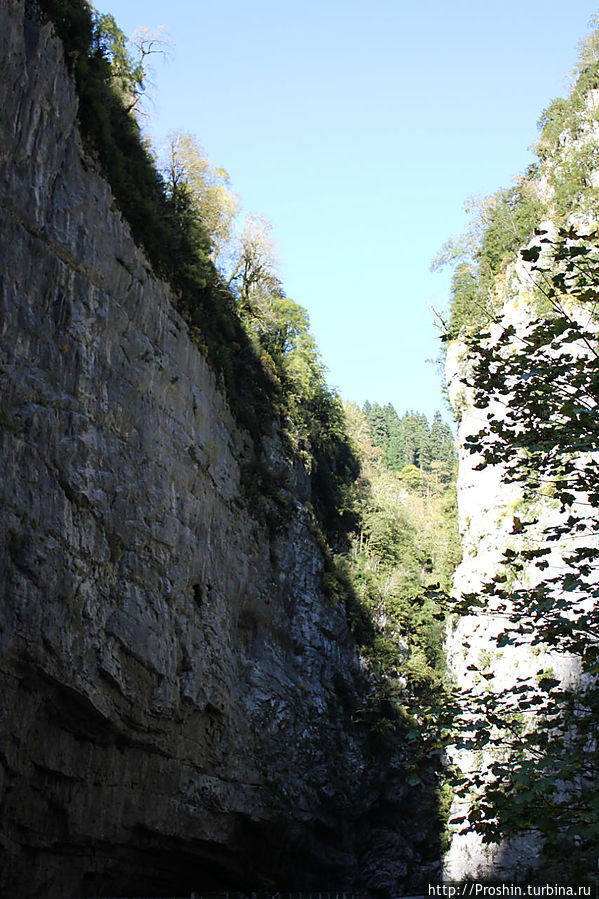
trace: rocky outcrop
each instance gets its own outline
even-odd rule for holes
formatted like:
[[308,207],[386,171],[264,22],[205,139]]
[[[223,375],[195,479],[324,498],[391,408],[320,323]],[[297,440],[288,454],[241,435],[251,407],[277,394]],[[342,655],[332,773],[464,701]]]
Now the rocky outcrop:
[[0,893],[4,896],[162,895],[199,888],[346,886],[365,880],[380,886],[401,885],[418,859],[416,845],[428,838],[427,823],[413,825],[416,791],[403,785],[401,750],[387,750],[385,764],[376,761],[366,730],[350,718],[365,682],[342,608],[335,607],[322,592],[323,557],[306,504],[306,473],[285,458],[275,433],[268,449],[279,480],[287,485],[289,517],[277,535],[270,532],[244,500],[239,475],[250,444],[230,413],[225,396],[171,301],[168,287],[156,279],[132,238],[94,161],[84,153],[76,126],[77,98],[53,29],[20,0],[5,0],[0,7],[0,55],[6,92],[0,116],[0,201],[2,258],[0,396],[1,502],[0,717]]

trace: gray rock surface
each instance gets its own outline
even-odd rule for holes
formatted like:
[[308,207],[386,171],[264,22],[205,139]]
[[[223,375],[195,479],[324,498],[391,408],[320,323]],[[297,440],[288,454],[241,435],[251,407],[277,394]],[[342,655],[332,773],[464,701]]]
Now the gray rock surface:
[[[76,125],[77,98],[52,27],[27,11],[23,0],[1,0],[0,45],[5,93],[0,111],[0,337],[0,534],[0,895],[9,896],[160,895],[221,887],[254,889],[272,884],[300,887],[356,884],[365,875],[380,886],[399,885],[418,862],[418,842],[427,843],[427,822],[414,823],[417,792],[403,785],[400,747],[387,751],[385,764],[375,761],[366,732],[349,718],[365,679],[342,610],[333,606],[322,593],[323,558],[299,484],[288,523],[275,537],[253,518],[240,493],[240,470],[250,442],[237,427],[214,375],[190,338],[165,284],[156,279],[132,238],[96,165],[83,151]],[[270,453],[291,484],[303,479],[282,454],[275,434]]]

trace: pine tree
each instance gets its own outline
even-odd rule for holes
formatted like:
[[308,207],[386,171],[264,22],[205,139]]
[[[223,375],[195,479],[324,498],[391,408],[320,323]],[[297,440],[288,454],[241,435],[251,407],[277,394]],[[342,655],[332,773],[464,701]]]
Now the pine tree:
[[363,410],[366,412],[368,425],[369,425],[372,437],[372,441],[374,445],[386,450],[389,438],[389,430],[384,410],[378,403],[374,403],[369,411]]

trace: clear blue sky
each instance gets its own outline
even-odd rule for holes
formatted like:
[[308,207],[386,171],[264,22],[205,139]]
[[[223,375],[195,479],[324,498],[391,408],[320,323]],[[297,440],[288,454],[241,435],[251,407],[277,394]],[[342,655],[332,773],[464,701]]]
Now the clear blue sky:
[[152,30],[165,23],[175,43],[170,62],[156,64],[150,132],[158,143],[170,129],[193,132],[213,162],[227,169],[246,210],[261,214],[272,221],[282,263],[282,278],[287,294],[306,308],[332,384],[350,401],[392,402],[399,413],[411,408],[431,415],[442,406],[440,374],[427,360],[438,356],[439,342],[430,307],[447,307],[448,275],[429,273],[430,262],[443,242],[468,224],[462,206],[468,196],[488,194],[505,185],[531,162],[538,115],[556,97],[566,93],[578,46],[597,7],[596,0],[549,0],[545,2],[440,0],[295,0],[100,0],[95,7],[112,14],[127,35],[142,24]]

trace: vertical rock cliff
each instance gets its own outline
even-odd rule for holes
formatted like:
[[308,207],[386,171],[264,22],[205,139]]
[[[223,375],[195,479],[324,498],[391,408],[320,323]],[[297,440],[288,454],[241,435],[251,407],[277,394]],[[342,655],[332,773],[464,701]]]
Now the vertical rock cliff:
[[361,701],[365,681],[342,608],[332,605],[322,591],[323,557],[309,511],[306,472],[286,458],[275,432],[267,447],[274,473],[287,485],[289,517],[276,535],[254,516],[239,485],[250,439],[237,427],[224,394],[173,305],[168,286],[156,279],[129,231],[94,160],[83,151],[76,124],[77,98],[53,29],[32,3],[4,0],[0,8],[0,52],[6,89],[0,116],[0,200],[2,261],[0,307],[1,596],[0,621],[0,893],[5,896],[161,895],[194,889],[365,885],[396,888],[408,879],[430,837],[427,821],[415,822],[418,792],[402,783],[402,747],[373,748],[370,734],[350,717]]
[[[562,228],[553,221],[537,222],[538,228],[515,262],[505,265],[494,283],[490,319],[448,345],[447,374],[451,400],[458,419],[459,472],[458,497],[463,556],[454,581],[455,599],[471,602],[471,611],[453,621],[447,636],[448,662],[466,705],[473,696],[481,700],[470,707],[488,710],[485,740],[452,753],[452,758],[475,785],[468,794],[454,800],[453,815],[463,823],[489,785],[521,801],[529,795],[514,836],[501,842],[484,842],[474,826],[456,827],[445,863],[446,879],[483,878],[514,880],[553,870],[547,855],[547,822],[534,815],[560,814],[571,804],[570,820],[596,821],[596,811],[586,803],[585,790],[597,789],[592,775],[586,775],[586,756],[597,752],[586,708],[593,681],[583,663],[585,644],[596,647],[597,496],[595,490],[596,438],[592,421],[597,403],[592,372],[597,356],[597,239],[596,220],[597,146],[596,91],[591,91],[575,117],[574,137],[564,130],[543,162],[535,187]],[[581,848],[580,875],[594,874],[597,844],[586,847],[587,833],[575,825],[560,838],[563,846],[572,839],[573,854]],[[588,170],[565,215],[558,188],[584,156]],[[510,758],[530,770],[528,795],[522,785],[511,795]],[[571,776],[561,755],[551,761],[554,740],[580,769]],[[536,782],[545,779],[549,785],[542,803]],[[561,697],[560,703],[547,702],[552,689]],[[589,411],[589,428],[577,430]]]
[[[501,420],[503,396],[491,396],[484,412],[473,406],[470,365],[465,345],[457,341],[448,350],[447,372],[452,403],[459,412],[458,435],[459,461],[458,499],[463,556],[454,580],[454,595],[458,601],[466,595],[485,596],[488,585],[506,569],[505,551],[517,553],[536,540],[542,545],[544,531],[551,525],[555,511],[551,503],[541,497],[533,506],[527,505],[521,485],[506,482],[506,468],[500,464],[488,465],[481,469],[482,454],[470,452],[465,445],[469,437],[488,427],[487,412]],[[446,643],[448,665],[457,686],[467,700],[470,696],[499,695],[517,688],[522,678],[535,678],[548,667],[568,679],[575,662],[524,640],[514,645],[503,645],[500,636],[509,624],[509,611],[500,600],[488,596],[483,606],[455,619],[449,626]],[[458,827],[454,830],[445,862],[445,875],[448,880],[459,881],[469,878],[515,881],[526,877],[535,866],[540,848],[534,832],[525,830],[514,839],[497,844],[484,843],[473,827]],[[520,287],[504,305],[502,319],[492,331],[491,341],[510,323],[515,322],[521,335],[534,315],[529,292],[530,280],[521,269],[513,274],[512,287]],[[489,771],[494,761],[503,757],[502,750],[488,745],[451,752],[451,758],[469,777],[480,775],[491,780]],[[466,814],[481,791],[476,790],[453,801],[452,816],[460,819]],[[529,584],[539,575],[530,564],[512,585]],[[535,533],[520,534],[518,524],[524,516],[536,519]],[[561,564],[558,558],[551,561]]]

